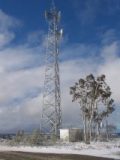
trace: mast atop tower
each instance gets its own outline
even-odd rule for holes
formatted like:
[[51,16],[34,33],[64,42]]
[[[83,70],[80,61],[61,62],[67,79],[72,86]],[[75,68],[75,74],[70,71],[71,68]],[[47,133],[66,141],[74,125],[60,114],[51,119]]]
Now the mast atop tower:
[[51,4],[51,9],[55,10],[56,6],[55,8],[55,4],[54,0],[52,0],[52,4],[51,2],[52,6]]
[[47,132],[53,134],[57,136],[59,136],[59,130],[61,127],[62,120],[61,111],[61,102],[60,85],[59,66],[59,46],[60,38],[62,35],[62,29],[60,29],[60,24],[61,12],[56,9],[55,5],[54,0],[52,0],[52,4],[50,9],[49,11],[45,11],[45,17],[48,22],[48,35],[47,40],[46,57],[45,61],[46,61],[45,77],[44,84],[43,104],[42,113],[42,129]]

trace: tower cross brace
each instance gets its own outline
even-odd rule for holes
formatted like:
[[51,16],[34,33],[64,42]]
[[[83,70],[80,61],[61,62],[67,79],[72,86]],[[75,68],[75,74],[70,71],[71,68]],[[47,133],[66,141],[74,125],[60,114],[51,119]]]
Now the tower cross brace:
[[61,101],[60,86],[59,67],[59,44],[62,34],[62,29],[59,28],[60,24],[61,12],[57,10],[53,1],[50,11],[45,11],[45,17],[48,22],[48,35],[47,39],[46,56],[45,61],[46,63],[45,74],[43,99],[42,116],[42,129],[47,132],[53,134],[57,136],[59,136],[59,130],[61,127],[62,120]]

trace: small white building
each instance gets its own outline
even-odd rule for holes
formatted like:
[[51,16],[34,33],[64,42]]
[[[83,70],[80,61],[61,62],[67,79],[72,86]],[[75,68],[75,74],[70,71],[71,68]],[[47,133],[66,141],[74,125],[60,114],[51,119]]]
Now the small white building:
[[82,130],[78,128],[72,128],[68,129],[60,129],[60,140],[68,142],[73,142],[82,141],[83,139],[83,130]]

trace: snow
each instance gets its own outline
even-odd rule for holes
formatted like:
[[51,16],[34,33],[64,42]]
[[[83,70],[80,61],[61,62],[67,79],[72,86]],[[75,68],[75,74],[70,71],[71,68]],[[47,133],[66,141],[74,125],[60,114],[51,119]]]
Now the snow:
[[86,155],[90,155],[100,157],[104,157],[118,159],[120,160],[120,141],[113,141],[111,142],[96,142],[98,143],[91,142],[93,143],[86,145],[88,144],[80,143],[59,143],[53,146],[38,146],[40,147],[33,146],[35,147],[27,146],[12,146],[0,144],[0,151],[19,151],[24,152],[41,153],[48,153],[65,154],[73,154]]

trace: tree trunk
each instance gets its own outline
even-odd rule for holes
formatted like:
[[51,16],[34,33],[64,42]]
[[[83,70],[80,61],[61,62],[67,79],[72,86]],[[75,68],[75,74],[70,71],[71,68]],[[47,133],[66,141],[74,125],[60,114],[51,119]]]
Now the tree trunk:
[[90,125],[89,130],[89,139],[91,143],[92,139],[92,119],[90,119],[90,122],[89,127]]
[[98,122],[97,125],[97,141],[101,140],[100,139],[100,122]]
[[87,131],[86,128],[87,130],[86,121],[86,117],[84,111],[83,113],[83,120],[84,132],[84,141],[86,144],[87,140]]
[[106,118],[106,136],[107,142],[109,140],[109,136],[108,129],[108,125],[107,116]]

